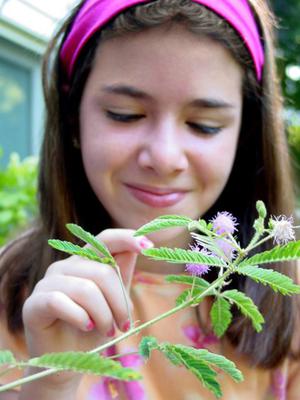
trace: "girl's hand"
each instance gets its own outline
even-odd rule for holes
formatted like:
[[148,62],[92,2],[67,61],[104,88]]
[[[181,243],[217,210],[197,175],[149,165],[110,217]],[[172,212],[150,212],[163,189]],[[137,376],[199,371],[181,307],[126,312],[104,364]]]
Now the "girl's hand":
[[[44,353],[66,351],[85,351],[90,350],[112,339],[116,327],[123,332],[129,329],[129,318],[123,293],[116,271],[113,267],[93,261],[83,259],[78,256],[72,256],[66,259],[53,263],[48,269],[43,279],[38,282],[32,294],[26,301],[23,308],[23,318],[25,329],[25,334],[30,357],[38,356]],[[99,234],[98,238],[105,243],[114,257],[121,271],[124,283],[129,293],[129,291],[137,257],[141,250],[147,247],[151,247],[151,242],[144,237],[134,238],[134,230],[116,229],[108,229]],[[131,309],[132,305],[130,299],[128,299]],[[69,374],[60,374],[67,377]],[[51,376],[46,379],[51,381]]]

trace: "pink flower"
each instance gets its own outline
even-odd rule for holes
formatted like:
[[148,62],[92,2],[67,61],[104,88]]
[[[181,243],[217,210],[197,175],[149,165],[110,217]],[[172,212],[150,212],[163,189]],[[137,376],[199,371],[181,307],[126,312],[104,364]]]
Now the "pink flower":
[[[125,393],[128,400],[146,400],[146,394],[144,389],[140,381],[131,381],[127,382],[112,378],[106,377],[102,377],[97,384],[92,387],[87,400],[94,400],[98,399],[105,400],[116,400],[120,398],[120,393]],[[125,367],[129,367],[134,369],[139,370],[144,363],[144,359],[138,354],[127,354],[125,353],[138,352],[138,349],[132,348],[124,348],[125,354],[119,357],[120,363]],[[108,357],[116,354],[116,346],[111,346],[102,354]]]
[[236,225],[237,227],[237,220],[231,213],[224,211],[222,212],[218,212],[217,214],[211,221],[213,225],[213,228],[217,234],[232,234],[237,230]]
[[219,339],[212,333],[204,334],[201,328],[197,325],[189,325],[182,328],[184,334],[192,343],[193,347],[197,349],[208,348],[209,345],[219,343]]
[[222,252],[223,252],[226,259],[232,260],[234,259],[236,255],[236,251],[234,247],[227,241],[223,239],[217,239],[215,242],[215,243]]
[[293,226],[293,217],[291,217],[287,218],[287,217],[283,215],[278,217],[274,217],[274,219],[271,219],[270,223],[272,227],[272,234],[274,238],[274,243],[281,244],[285,244],[290,241],[295,239],[295,234]]
[[[185,271],[189,273],[194,276],[200,276],[208,272],[210,268],[210,266],[204,264],[200,264],[190,263],[186,265]],[[204,248],[200,249],[200,247],[196,244],[197,245],[192,245],[190,246],[192,250],[196,251],[204,255],[211,255],[211,253],[205,249]]]

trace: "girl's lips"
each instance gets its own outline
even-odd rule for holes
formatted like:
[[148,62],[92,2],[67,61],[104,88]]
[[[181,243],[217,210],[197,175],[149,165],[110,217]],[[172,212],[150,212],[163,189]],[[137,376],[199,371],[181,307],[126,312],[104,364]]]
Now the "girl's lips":
[[132,186],[130,185],[126,185],[130,193],[139,201],[152,207],[161,208],[169,207],[174,205],[183,199],[186,195],[186,191],[178,191],[180,190],[149,188]]

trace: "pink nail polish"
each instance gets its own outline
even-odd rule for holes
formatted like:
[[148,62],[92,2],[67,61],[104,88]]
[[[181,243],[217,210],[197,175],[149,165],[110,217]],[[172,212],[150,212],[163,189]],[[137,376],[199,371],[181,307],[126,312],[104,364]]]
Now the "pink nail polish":
[[113,326],[110,331],[107,333],[107,337],[113,337],[115,334],[115,329]]
[[149,239],[145,238],[142,238],[139,242],[141,248],[144,249],[152,248],[154,246],[153,241],[152,243]]
[[122,330],[124,332],[125,332],[129,331],[130,327],[130,322],[128,319],[124,324]]
[[91,319],[90,320],[87,325],[86,327],[87,331],[92,331],[95,327],[96,326],[94,321]]

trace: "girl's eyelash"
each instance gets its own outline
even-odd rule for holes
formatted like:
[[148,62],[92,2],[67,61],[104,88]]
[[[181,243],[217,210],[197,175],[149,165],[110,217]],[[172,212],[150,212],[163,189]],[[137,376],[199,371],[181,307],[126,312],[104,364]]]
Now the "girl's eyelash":
[[[108,110],[104,111],[106,112],[107,117],[115,121],[119,122],[128,123],[133,122],[139,120],[145,116],[142,114],[128,114],[116,113],[112,111]],[[203,124],[199,124],[190,122],[186,123],[194,130],[199,133],[208,135],[212,135],[216,134],[220,132],[222,128],[220,127],[215,127]]]
[[106,113],[107,117],[115,121],[122,122],[131,122],[136,121],[144,117],[144,115],[140,114],[125,114],[117,113],[107,110],[106,109]]
[[218,133],[221,131],[222,127],[215,127],[203,124],[199,124],[190,122],[188,123],[187,123],[191,128],[200,133],[209,135],[213,135]]

